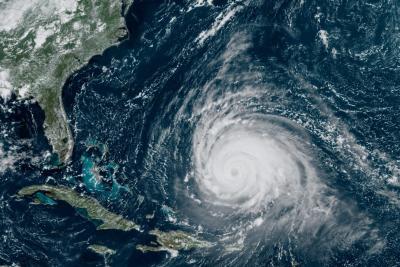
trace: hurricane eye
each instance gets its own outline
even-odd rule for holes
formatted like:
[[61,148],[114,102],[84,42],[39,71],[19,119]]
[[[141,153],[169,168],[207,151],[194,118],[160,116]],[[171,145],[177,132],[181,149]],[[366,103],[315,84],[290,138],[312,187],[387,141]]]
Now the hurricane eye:
[[232,168],[231,170],[231,174],[233,177],[238,176],[239,172],[239,170],[235,168]]

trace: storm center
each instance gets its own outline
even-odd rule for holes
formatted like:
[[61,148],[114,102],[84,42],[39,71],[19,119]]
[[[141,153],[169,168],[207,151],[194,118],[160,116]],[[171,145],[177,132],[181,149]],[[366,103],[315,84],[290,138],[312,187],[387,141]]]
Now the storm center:
[[231,174],[234,178],[235,177],[237,176],[239,172],[238,169],[234,168],[232,169],[231,170]]

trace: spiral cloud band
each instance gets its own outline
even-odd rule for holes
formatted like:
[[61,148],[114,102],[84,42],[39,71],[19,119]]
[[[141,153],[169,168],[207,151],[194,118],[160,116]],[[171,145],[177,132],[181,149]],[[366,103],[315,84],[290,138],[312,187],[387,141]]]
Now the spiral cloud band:
[[[295,119],[296,113],[290,113],[292,104],[285,96],[289,90],[268,82],[268,72],[253,59],[248,51],[252,46],[251,36],[242,33],[231,37],[228,44],[209,66],[214,67],[214,72],[195,79],[201,81],[193,85],[188,82],[168,104],[166,110],[157,125],[163,125],[163,120],[169,120],[171,124],[164,128],[157,127],[151,139],[151,144],[146,163],[147,177],[162,176],[164,180],[163,186],[153,184],[176,207],[178,219],[185,227],[189,226],[200,234],[204,234],[221,247],[218,255],[227,255],[235,250],[250,257],[260,250],[255,247],[260,246],[266,251],[275,246],[283,246],[287,252],[297,248],[310,254],[329,251],[350,245],[359,240],[376,239],[376,233],[370,230],[371,224],[369,218],[343,197],[329,183],[329,173],[325,172],[324,152],[315,142],[315,138],[302,122]],[[199,61],[192,74],[197,75],[196,68],[205,68]],[[171,188],[175,191],[173,198],[168,193]]]
[[285,119],[274,116],[258,116],[241,118],[226,118],[213,122],[197,132],[194,141],[194,154],[196,170],[195,178],[201,189],[213,203],[235,207],[242,209],[259,208],[279,199],[285,199],[286,205],[289,198],[293,203],[300,200],[309,189],[307,184],[316,179],[315,172],[308,161],[308,157],[305,152],[297,137],[293,135],[298,128]]

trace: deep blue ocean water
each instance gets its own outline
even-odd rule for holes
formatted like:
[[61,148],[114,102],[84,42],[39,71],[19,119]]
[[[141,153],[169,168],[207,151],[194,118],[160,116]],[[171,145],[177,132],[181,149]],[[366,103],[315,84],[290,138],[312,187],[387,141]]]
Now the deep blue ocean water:
[[[54,159],[46,153],[50,148],[43,133],[44,114],[34,101],[13,100],[0,104],[0,142],[2,154],[0,208],[0,264],[27,266],[220,266],[400,266],[400,48],[400,5],[398,1],[381,0],[367,1],[315,1],[309,0],[287,1],[220,1],[135,1],[126,16],[130,38],[92,58],[88,64],[70,76],[63,88],[63,100],[75,141],[74,151],[70,164],[57,168],[51,165]],[[209,122],[213,125],[232,115],[236,117],[273,116],[287,119],[297,125],[298,131],[284,120],[264,119],[280,129],[275,135],[289,136],[289,141],[304,140],[308,162],[317,170],[316,181],[306,176],[292,195],[314,195],[294,203],[285,203],[283,197],[264,202],[265,206],[249,213],[213,203],[196,178],[197,133]],[[95,226],[70,206],[62,201],[48,205],[32,205],[30,200],[15,197],[16,192],[24,186],[43,183],[68,186],[97,199],[107,208],[138,223],[144,232],[96,231]],[[153,228],[188,231],[214,244],[211,248],[180,251],[176,258],[166,252],[140,252],[134,248],[139,244],[146,244],[155,239],[146,233]],[[102,244],[115,250],[116,254],[106,259],[87,250],[88,244]],[[103,179],[99,184],[89,171],[96,165]],[[306,174],[308,167],[301,162],[297,163]],[[262,223],[256,227],[251,223],[262,217]],[[286,168],[286,162],[279,162],[279,166]]]

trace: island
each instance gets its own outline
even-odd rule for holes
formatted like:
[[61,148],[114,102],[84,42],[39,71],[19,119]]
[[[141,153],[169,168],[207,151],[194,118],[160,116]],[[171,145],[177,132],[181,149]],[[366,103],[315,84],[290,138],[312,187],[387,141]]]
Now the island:
[[[132,221],[124,218],[122,216],[109,211],[105,208],[94,198],[78,193],[72,189],[62,186],[40,185],[32,185],[21,189],[18,193],[19,197],[35,196],[35,203],[50,204],[54,204],[53,202],[58,200],[63,201],[80,211],[79,213],[97,225],[97,230],[106,230],[111,229],[125,231],[129,231],[134,230],[139,231],[140,229],[138,225]],[[49,199],[51,200],[44,200],[43,194]]]
[[156,229],[149,232],[152,235],[156,236],[157,244],[154,245],[156,246],[139,245],[135,247],[142,252],[151,252],[166,251],[170,253],[173,257],[178,255],[179,250],[188,250],[198,248],[207,248],[213,245],[209,242],[198,239],[190,234],[182,231],[171,231],[165,232],[158,230],[160,229]]
[[113,255],[117,252],[116,251],[105,246],[96,244],[91,244],[93,245],[89,245],[88,248],[89,250],[97,254],[101,255],[105,257],[108,256]]

